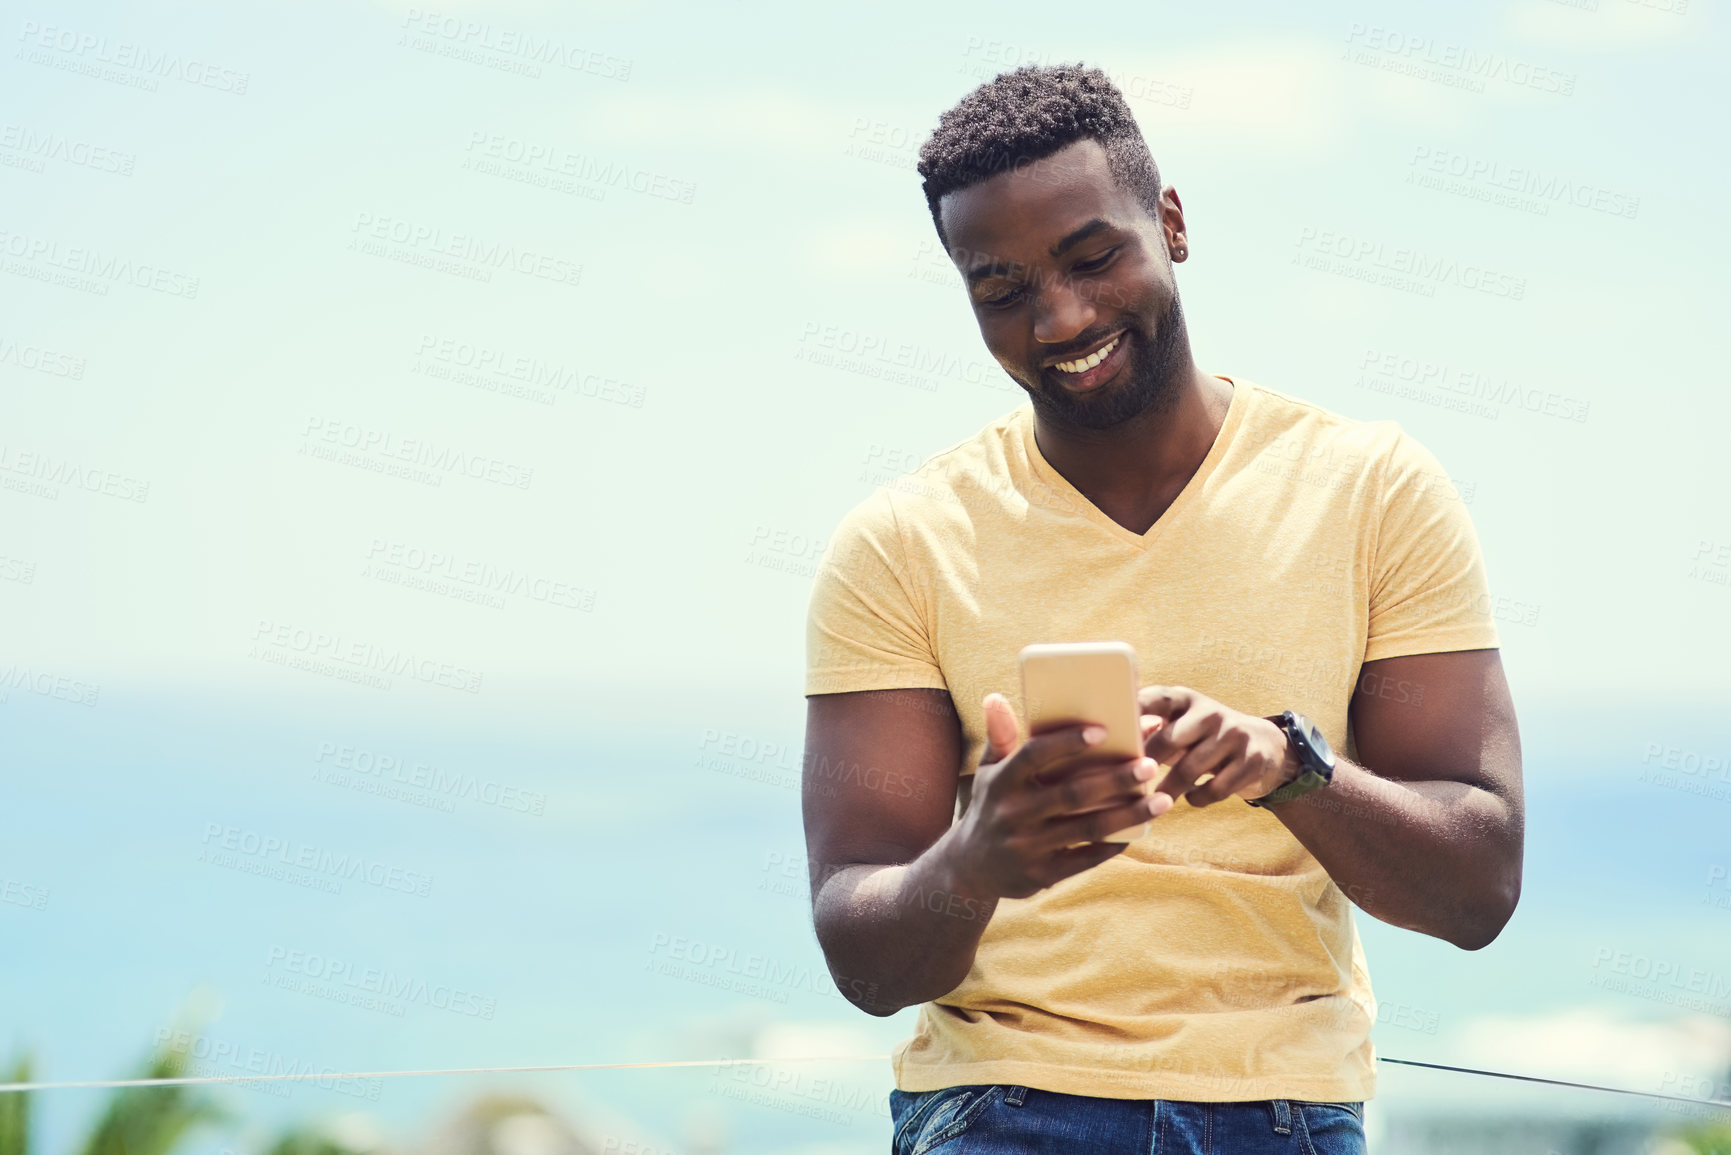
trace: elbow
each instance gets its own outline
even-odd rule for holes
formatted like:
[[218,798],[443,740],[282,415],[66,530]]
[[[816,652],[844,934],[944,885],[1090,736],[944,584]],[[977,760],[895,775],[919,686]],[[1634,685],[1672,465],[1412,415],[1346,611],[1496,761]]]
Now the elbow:
[[836,977],[837,986],[844,998],[858,1009],[874,1017],[887,1018],[904,1009],[905,1004],[888,997],[886,993],[880,991],[877,983],[854,979],[847,979]]
[[856,1008],[874,1017],[888,1018],[910,1007],[917,1006],[941,996],[960,984],[960,980],[933,991],[896,984],[893,989],[887,989],[874,981],[837,975],[832,970],[832,976],[843,998]]
[[1503,924],[1492,923],[1468,928],[1460,928],[1447,936],[1447,941],[1458,948],[1467,951],[1478,951],[1490,945],[1500,934]]
[[831,965],[829,969],[831,978],[842,998],[857,1009],[876,1017],[888,1017],[903,1009],[903,1004],[895,999],[894,992],[884,990],[876,980],[844,974]]
[[1512,918],[1520,898],[1520,878],[1518,871],[1480,902],[1475,909],[1444,937],[1453,945],[1468,951],[1482,950],[1496,940]]

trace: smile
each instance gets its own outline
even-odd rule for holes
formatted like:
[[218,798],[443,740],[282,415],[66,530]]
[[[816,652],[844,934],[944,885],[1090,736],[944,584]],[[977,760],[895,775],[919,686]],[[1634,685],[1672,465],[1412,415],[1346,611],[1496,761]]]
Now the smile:
[[1056,363],[1053,367],[1067,374],[1081,374],[1095,367],[1107,358],[1122,340],[1123,334],[1121,333],[1087,356],[1073,360]]
[[1126,328],[1086,355],[1049,366],[1058,385],[1071,394],[1089,393],[1120,376],[1131,354],[1130,332]]

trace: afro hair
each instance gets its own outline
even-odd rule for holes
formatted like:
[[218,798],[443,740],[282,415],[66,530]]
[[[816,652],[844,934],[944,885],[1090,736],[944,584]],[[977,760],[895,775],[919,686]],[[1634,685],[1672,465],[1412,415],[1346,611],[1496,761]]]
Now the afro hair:
[[939,125],[921,147],[917,167],[939,239],[947,246],[938,203],[947,194],[1045,158],[1085,138],[1098,141],[1106,150],[1110,170],[1120,187],[1132,193],[1150,215],[1157,215],[1161,183],[1156,164],[1120,91],[1101,69],[1077,65],[1026,66],[1001,74],[972,91],[939,118]]

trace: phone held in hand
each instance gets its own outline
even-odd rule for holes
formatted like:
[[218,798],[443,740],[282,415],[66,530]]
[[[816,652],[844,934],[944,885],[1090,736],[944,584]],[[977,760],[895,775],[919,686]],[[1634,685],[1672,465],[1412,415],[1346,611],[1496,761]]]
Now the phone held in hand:
[[[1024,711],[1030,736],[1065,725],[1092,723],[1104,726],[1108,736],[1094,751],[1127,759],[1143,757],[1138,698],[1139,682],[1134,648],[1122,641],[1026,645],[1019,653]],[[1145,822],[1107,836],[1104,841],[1131,842],[1147,832],[1151,823]],[[1150,792],[1158,785],[1158,778],[1143,785]]]

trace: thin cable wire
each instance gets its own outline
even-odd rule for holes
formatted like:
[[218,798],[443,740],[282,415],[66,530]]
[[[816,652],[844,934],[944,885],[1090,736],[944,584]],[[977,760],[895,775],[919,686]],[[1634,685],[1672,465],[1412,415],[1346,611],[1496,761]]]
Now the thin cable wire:
[[[863,1056],[809,1056],[774,1059],[724,1059],[568,1065],[516,1066],[358,1072],[309,1072],[271,1075],[189,1076],[124,1080],[0,1083],[0,1093],[76,1089],[112,1089],[159,1086],[178,1086],[291,1081],[494,1074],[707,1067],[815,1062],[880,1062],[889,1060],[888,1054]],[[1520,1074],[1378,1056],[1378,1061],[1449,1072],[1617,1094],[1731,1110],[1731,1101],[1686,1097]]]
[[1713,1100],[1671,1095],[1532,1076],[1378,1056],[1379,1061],[1436,1070],[1582,1089],[1721,1108],[1731,1109],[1731,1101]]
[[99,1089],[309,1080],[322,1080],[513,1073],[530,1073],[721,1066],[799,1062],[888,1061],[890,1055],[806,1057],[776,1059],[726,1059],[570,1065],[518,1066],[358,1072],[310,1072],[264,1075],[192,1076],[92,1081],[0,1083],[0,1092],[75,1089]]

